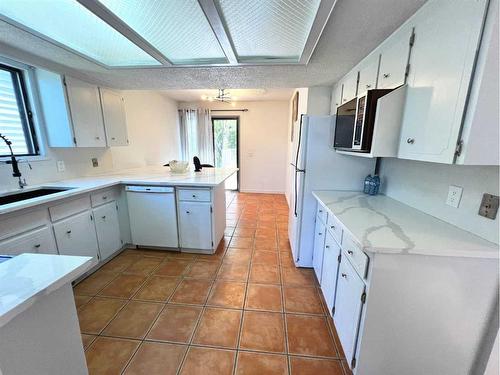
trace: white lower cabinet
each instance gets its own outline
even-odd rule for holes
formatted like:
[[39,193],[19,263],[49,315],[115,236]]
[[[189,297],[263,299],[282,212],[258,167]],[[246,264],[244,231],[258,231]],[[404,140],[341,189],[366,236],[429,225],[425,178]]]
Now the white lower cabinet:
[[94,218],[99,250],[102,259],[106,259],[121,248],[122,246],[119,223],[117,210],[117,206],[115,202],[111,202],[93,209]]
[[57,249],[51,229],[47,226],[44,227],[36,229],[20,235],[18,235],[0,242],[0,254],[11,255],[16,255],[27,252],[32,253],[57,254]]
[[330,314],[333,315],[333,309],[335,305],[335,297],[339,264],[339,256],[341,251],[340,247],[328,230],[325,239],[323,260],[322,275],[320,283],[322,292]]
[[342,258],[340,263],[336,295],[335,300],[335,313],[333,317],[336,329],[347,360],[352,368],[354,365],[353,360],[355,357],[356,344],[358,333],[360,320],[363,304],[365,285],[363,281],[358,275],[343,253]]
[[178,204],[179,231],[180,241],[180,248],[197,249],[207,250],[212,249],[212,209],[210,203],[179,201]]
[[316,217],[316,221],[314,238],[313,257],[313,265],[314,271],[319,282],[321,282],[322,276],[323,258],[323,254],[325,242],[325,224],[321,221],[319,217]]
[[65,255],[90,256],[98,259],[98,246],[95,227],[94,226],[92,215],[90,211],[86,211],[67,218],[53,224],[53,227],[58,248],[60,254]]

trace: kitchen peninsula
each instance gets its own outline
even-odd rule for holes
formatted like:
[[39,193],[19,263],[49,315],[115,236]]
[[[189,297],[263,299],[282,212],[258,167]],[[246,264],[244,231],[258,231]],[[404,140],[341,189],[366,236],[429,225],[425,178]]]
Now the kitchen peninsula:
[[[174,174],[165,167],[148,167],[61,181],[9,192],[0,195],[0,200],[13,198],[11,203],[0,204],[0,254],[16,254],[27,252],[90,256],[102,262],[107,260],[124,247],[138,245],[180,251],[213,253],[223,236],[225,225],[225,204],[224,181],[238,170],[234,169],[206,168],[200,172],[188,171],[182,174]],[[14,201],[19,192],[33,193],[33,198]],[[46,195],[36,196],[37,191],[41,191]]]

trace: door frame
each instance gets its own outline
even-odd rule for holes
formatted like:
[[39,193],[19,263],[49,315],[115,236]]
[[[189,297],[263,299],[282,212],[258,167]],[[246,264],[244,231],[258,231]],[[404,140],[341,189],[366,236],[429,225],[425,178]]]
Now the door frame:
[[237,186],[236,190],[230,190],[233,191],[240,191],[240,116],[230,115],[219,115],[211,117],[212,135],[212,142],[214,158],[214,168],[215,166],[215,148],[214,125],[214,120],[236,120],[236,148],[237,146],[236,155],[236,160],[238,171],[236,172],[237,176]]

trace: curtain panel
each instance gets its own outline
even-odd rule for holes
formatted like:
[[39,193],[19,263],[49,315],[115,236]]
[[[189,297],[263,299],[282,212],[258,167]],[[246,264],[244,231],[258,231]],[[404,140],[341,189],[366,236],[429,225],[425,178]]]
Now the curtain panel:
[[182,159],[191,162],[194,156],[198,156],[202,164],[214,164],[213,139],[213,131],[211,119],[211,114],[209,109],[181,109],[179,112],[179,119],[181,146]]

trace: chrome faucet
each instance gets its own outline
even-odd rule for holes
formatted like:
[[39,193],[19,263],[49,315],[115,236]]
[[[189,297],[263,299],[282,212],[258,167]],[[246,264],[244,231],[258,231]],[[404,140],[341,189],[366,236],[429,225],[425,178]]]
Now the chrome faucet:
[[3,139],[3,140],[8,147],[10,152],[10,161],[6,162],[7,164],[11,164],[12,166],[12,172],[13,170],[12,176],[18,178],[18,184],[20,189],[22,189],[27,185],[26,180],[21,178],[22,174],[21,173],[18,166],[18,162],[14,154],[11,146],[12,142],[5,137],[4,135],[0,134],[0,138]]

